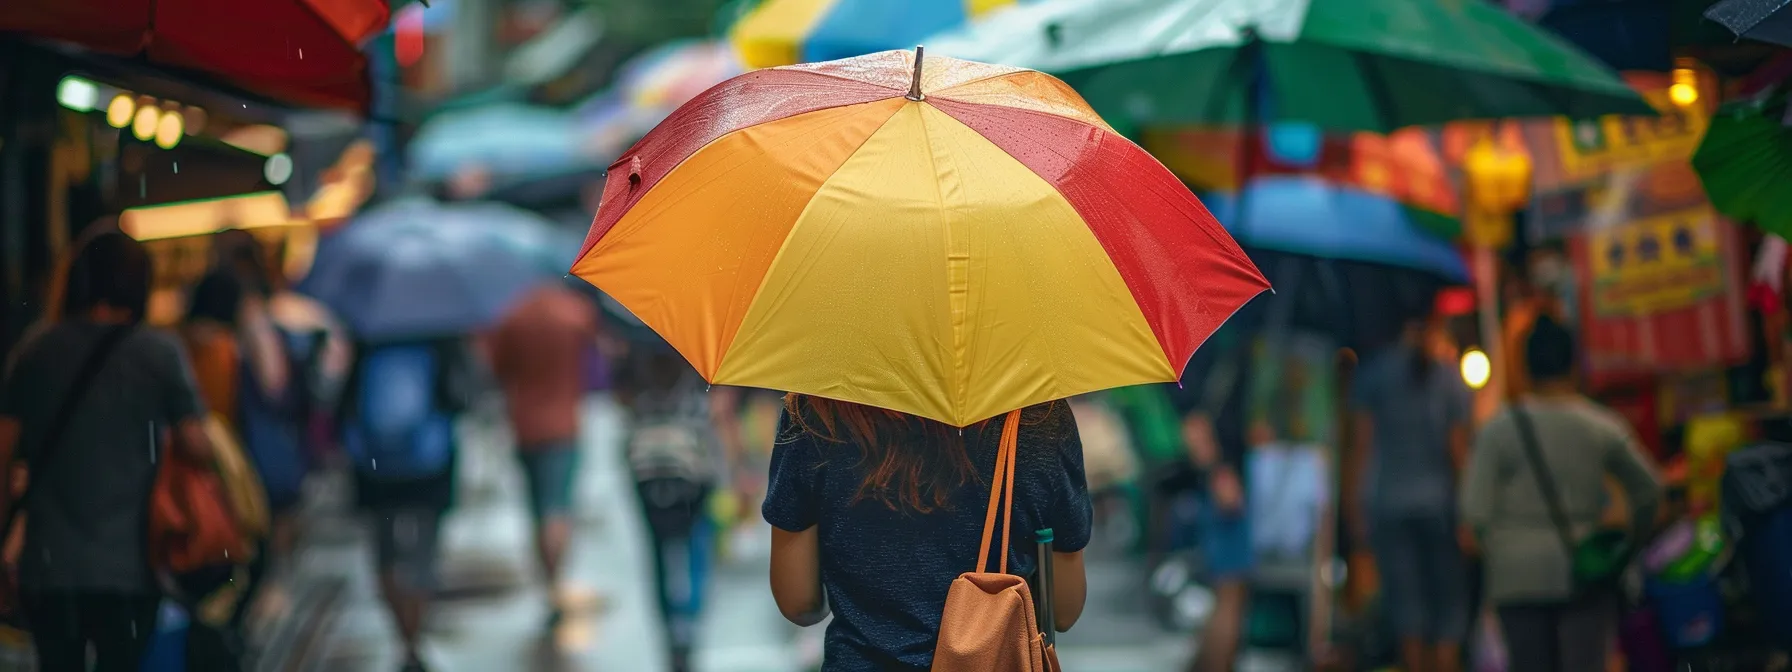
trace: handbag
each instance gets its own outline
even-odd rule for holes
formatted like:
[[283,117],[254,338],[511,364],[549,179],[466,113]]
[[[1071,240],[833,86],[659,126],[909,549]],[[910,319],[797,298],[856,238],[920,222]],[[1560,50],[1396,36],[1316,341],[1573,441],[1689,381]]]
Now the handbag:
[[[962,574],[950,584],[940,623],[932,665],[934,672],[1061,672],[1052,636],[1052,623],[1040,620],[1052,618],[1049,537],[1040,543],[1041,595],[1048,604],[1037,605],[1027,580],[1007,572],[1015,465],[1021,411],[1012,411],[1006,417],[991,484],[976,569]],[[988,557],[993,547],[1000,560],[995,572],[989,572]],[[996,531],[997,513],[1003,514],[999,542]]]
[[1577,598],[1616,593],[1624,571],[1634,552],[1634,546],[1622,530],[1600,529],[1577,541],[1574,535],[1553,476],[1543,458],[1539,437],[1526,410],[1514,405],[1512,411],[1530,470],[1542,494],[1556,534],[1570,562],[1573,597]]

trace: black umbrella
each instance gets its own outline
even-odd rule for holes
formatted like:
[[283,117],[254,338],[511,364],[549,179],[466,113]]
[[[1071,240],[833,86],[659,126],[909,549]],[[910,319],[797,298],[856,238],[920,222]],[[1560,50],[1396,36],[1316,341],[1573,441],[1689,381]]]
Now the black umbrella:
[[1785,46],[1792,46],[1792,12],[1783,11],[1788,5],[1792,5],[1792,0],[1725,0],[1710,7],[1705,13],[1705,17],[1725,26],[1740,37]]

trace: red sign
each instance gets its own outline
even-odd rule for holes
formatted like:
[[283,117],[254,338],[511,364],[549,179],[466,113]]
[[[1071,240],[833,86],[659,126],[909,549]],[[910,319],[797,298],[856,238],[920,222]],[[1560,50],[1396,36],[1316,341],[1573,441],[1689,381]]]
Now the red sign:
[[[1748,359],[1749,338],[1740,270],[1743,266],[1735,227],[1720,219],[1712,219],[1709,226],[1718,227],[1718,252],[1723,275],[1721,288],[1714,293],[1673,308],[1640,314],[1610,315],[1594,310],[1581,310],[1581,345],[1588,358],[1589,385],[1598,388],[1648,380],[1663,372],[1694,371],[1738,364]],[[1587,235],[1574,235],[1568,241],[1579,279],[1592,278],[1592,248]],[[1580,306],[1592,305],[1594,286],[1583,281],[1577,289]]]

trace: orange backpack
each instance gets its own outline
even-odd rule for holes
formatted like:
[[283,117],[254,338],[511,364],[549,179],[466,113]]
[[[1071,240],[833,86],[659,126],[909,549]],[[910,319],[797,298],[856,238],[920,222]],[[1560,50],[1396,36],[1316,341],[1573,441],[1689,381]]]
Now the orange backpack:
[[[1020,419],[1019,410],[1009,413],[1005,421],[989,497],[977,569],[960,575],[950,586],[941,621],[932,667],[933,672],[1059,672],[1060,668],[1053,649],[1042,632],[1029,585],[1024,578],[1006,573],[1012,510],[1013,486]],[[996,547],[1001,558],[998,573],[986,572],[993,539],[999,495],[1002,514],[1001,545]]]

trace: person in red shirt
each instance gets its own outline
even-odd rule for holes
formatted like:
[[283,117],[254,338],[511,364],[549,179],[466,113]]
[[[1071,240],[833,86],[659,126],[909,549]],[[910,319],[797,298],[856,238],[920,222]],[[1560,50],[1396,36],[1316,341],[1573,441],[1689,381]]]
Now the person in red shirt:
[[[584,282],[575,278],[546,285],[532,292],[509,313],[489,338],[492,369],[504,392],[522,466],[527,477],[531,504],[536,523],[539,559],[550,587],[556,582],[561,560],[570,540],[572,490],[578,463],[581,407],[587,387],[579,363],[595,346],[604,353],[613,350],[603,335],[595,302],[571,284]],[[550,620],[557,621],[561,612],[556,605]]]

